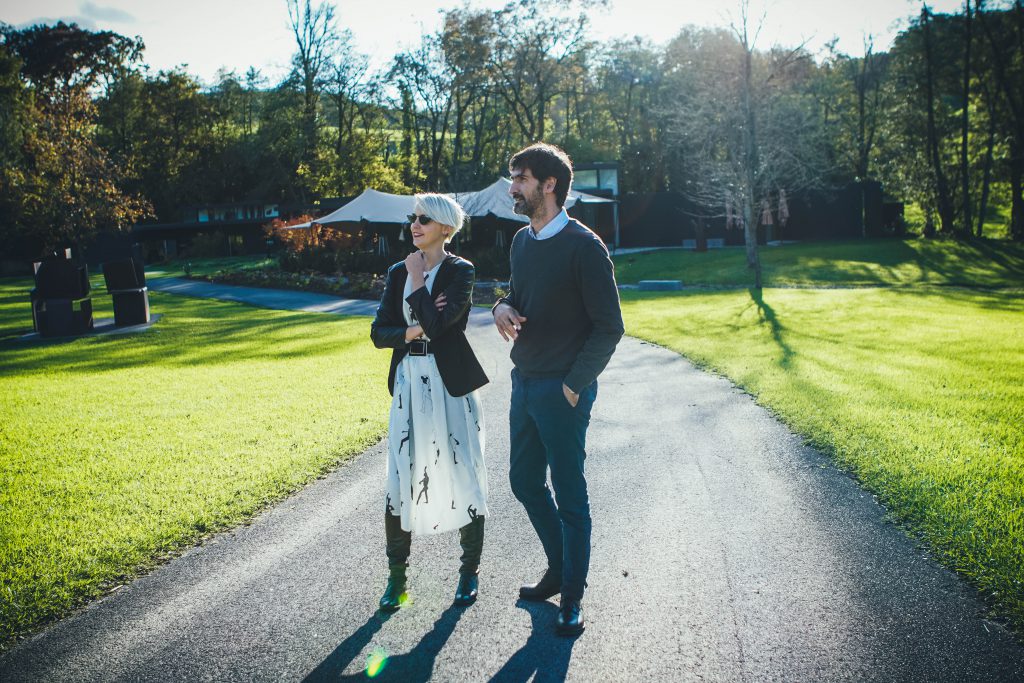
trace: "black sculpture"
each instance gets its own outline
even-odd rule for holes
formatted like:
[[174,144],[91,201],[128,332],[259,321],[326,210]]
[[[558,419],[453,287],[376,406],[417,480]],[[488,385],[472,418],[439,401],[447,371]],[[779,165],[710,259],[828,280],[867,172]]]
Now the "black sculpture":
[[33,264],[35,287],[30,293],[34,329],[43,337],[68,336],[86,333],[94,328],[87,266],[75,264],[71,259],[71,250],[67,249]]
[[147,287],[142,263],[131,258],[103,263],[103,270],[106,287],[112,298],[114,313],[114,323],[117,327],[150,323],[150,312]]

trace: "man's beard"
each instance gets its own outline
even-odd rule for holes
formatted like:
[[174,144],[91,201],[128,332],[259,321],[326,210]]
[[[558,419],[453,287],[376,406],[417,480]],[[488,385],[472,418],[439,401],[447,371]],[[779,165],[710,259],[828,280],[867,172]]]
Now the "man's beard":
[[543,206],[543,194],[539,187],[533,196],[523,195],[521,199],[514,199],[513,210],[517,214],[526,216],[532,218],[536,212],[540,210]]

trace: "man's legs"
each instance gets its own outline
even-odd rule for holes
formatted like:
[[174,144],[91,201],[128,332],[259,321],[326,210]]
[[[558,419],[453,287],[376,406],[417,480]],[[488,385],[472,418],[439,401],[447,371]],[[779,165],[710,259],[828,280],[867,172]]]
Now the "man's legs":
[[546,483],[548,462],[547,453],[528,405],[531,391],[536,386],[530,380],[520,377],[518,371],[512,370],[512,395],[510,412],[510,482],[513,493],[523,505],[541,542],[547,558],[549,570],[559,574],[563,571],[563,540],[562,523],[550,491]]
[[589,567],[591,544],[591,519],[584,467],[586,434],[597,389],[596,382],[581,392],[578,404],[574,409],[565,398],[560,380],[543,380],[536,385],[536,393],[531,392],[530,411],[545,451],[555,494],[563,541],[562,599],[579,601],[583,596]]

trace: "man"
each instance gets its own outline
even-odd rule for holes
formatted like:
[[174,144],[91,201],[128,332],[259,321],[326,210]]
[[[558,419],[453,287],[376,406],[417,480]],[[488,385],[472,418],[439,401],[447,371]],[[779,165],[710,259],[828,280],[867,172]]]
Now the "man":
[[[590,559],[591,517],[584,469],[586,433],[597,392],[597,377],[605,367],[624,331],[612,263],[601,239],[581,223],[569,218],[563,207],[572,181],[572,165],[564,150],[540,142],[523,149],[510,159],[511,193],[516,213],[530,217],[530,224],[517,232],[511,245],[511,277],[509,293],[492,308],[495,325],[505,341],[512,340],[512,395],[510,413],[510,482],[513,493],[524,506],[546,554],[548,567],[540,581],[520,588],[521,599],[542,601],[561,593],[556,629],[562,635],[578,635],[585,627],[581,606]],[[554,498],[546,483],[549,468]]]

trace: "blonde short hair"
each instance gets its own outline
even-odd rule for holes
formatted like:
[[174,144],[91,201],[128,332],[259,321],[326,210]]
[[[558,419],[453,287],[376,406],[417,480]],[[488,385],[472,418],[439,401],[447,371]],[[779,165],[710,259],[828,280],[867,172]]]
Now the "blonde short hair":
[[465,212],[457,202],[447,195],[432,193],[415,194],[414,212],[424,214],[443,225],[451,227],[452,231],[446,239],[446,243],[451,241],[454,236],[463,226],[466,216]]

